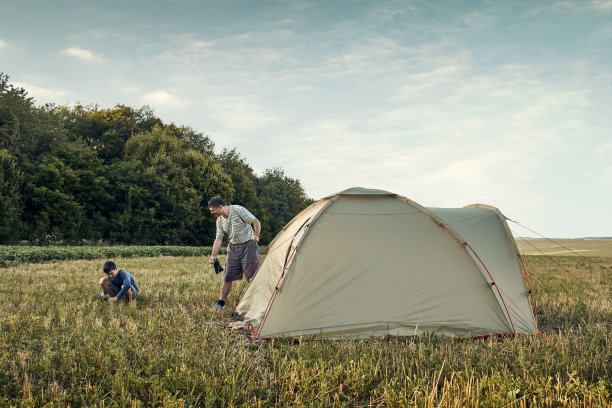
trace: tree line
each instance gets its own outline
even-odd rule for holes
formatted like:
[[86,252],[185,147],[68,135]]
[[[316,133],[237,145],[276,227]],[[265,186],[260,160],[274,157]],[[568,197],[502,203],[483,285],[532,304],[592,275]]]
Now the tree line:
[[213,140],[188,126],[164,123],[147,105],[137,109],[119,104],[107,110],[95,105],[58,106],[51,104],[37,107],[25,89],[12,85],[7,75],[0,73],[0,244],[13,244],[25,241],[35,244],[98,242],[135,245],[211,245],[215,231],[215,221],[208,211],[207,201],[217,194],[229,203],[243,205],[260,220],[265,244],[274,237],[274,233],[313,201],[305,193],[299,181],[286,176],[282,169],[273,167],[258,176],[235,149],[215,153]]

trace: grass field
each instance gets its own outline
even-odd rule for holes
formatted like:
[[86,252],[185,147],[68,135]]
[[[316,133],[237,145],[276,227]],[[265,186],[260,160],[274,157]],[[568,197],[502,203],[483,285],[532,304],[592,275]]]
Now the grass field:
[[[141,288],[141,297],[130,305],[111,306],[96,298],[103,260],[70,261],[42,264],[25,264],[0,269],[2,276],[0,304],[0,406],[188,407],[193,406],[286,406],[553,407],[612,407],[612,258],[598,258],[599,265],[579,257],[525,257],[543,334],[500,338],[458,340],[430,335],[412,339],[398,338],[308,342],[272,341],[250,341],[245,335],[224,329],[231,318],[231,308],[217,315],[209,309],[217,297],[221,279],[201,257],[171,257],[116,259],[118,266],[132,272]],[[233,290],[231,300],[235,300],[238,290]]]
[[562,256],[608,257],[612,257],[612,239],[561,239],[525,238],[516,240],[520,253],[524,255],[539,255]]

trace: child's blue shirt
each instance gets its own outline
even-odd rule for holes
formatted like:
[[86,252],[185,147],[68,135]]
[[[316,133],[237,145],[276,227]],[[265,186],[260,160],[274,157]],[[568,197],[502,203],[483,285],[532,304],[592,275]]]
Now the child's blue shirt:
[[131,274],[124,270],[119,270],[115,279],[109,277],[112,283],[120,289],[119,293],[116,295],[117,299],[121,299],[130,288],[130,287],[134,287],[134,288],[138,293],[138,288],[135,282],[134,278]]

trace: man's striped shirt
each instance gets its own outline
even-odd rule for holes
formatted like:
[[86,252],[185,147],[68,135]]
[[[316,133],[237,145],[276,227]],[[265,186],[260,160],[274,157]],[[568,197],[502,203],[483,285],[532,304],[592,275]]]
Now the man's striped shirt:
[[254,234],[251,224],[256,218],[245,208],[239,205],[231,205],[229,216],[226,220],[223,216],[218,216],[216,223],[216,238],[223,238],[224,234],[228,236],[229,243],[234,244],[241,244],[251,239]]

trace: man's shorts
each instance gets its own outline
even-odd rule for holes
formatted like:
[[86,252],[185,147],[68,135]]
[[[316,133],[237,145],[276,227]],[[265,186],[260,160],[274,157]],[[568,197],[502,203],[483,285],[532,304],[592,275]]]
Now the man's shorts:
[[258,244],[250,240],[240,244],[229,244],[226,263],[226,269],[224,279],[225,283],[237,280],[241,280],[244,274],[249,280],[253,275],[258,267],[259,255]]

